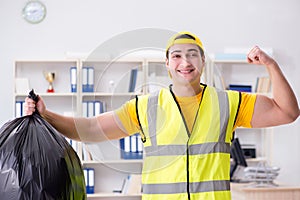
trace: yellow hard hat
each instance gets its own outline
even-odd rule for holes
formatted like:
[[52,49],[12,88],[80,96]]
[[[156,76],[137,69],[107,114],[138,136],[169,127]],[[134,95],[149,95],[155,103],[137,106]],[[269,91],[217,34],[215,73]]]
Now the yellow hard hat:
[[168,52],[169,48],[175,44],[195,44],[201,48],[204,51],[203,45],[200,39],[195,35],[191,33],[186,31],[182,31],[182,32],[177,33],[172,36],[168,41],[166,49],[166,52]]

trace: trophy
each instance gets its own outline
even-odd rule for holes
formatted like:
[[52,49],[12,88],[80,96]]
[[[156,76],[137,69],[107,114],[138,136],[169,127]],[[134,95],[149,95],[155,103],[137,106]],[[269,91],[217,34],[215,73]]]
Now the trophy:
[[53,84],[55,77],[55,73],[53,72],[44,72],[45,79],[49,82],[49,85],[47,91],[49,93],[53,93],[54,91]]

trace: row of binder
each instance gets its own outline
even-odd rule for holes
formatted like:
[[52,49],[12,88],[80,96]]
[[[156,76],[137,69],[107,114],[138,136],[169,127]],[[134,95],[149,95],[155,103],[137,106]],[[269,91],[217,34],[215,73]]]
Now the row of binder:
[[[82,92],[94,92],[94,80],[95,78],[94,67],[90,66],[86,66],[82,67]],[[124,86],[128,87],[128,91],[124,87],[124,91],[120,91],[122,92],[135,92],[137,86],[140,87],[141,81],[142,76],[139,71],[138,68],[132,68],[130,72],[130,77],[127,77],[126,84],[122,86],[120,86],[121,88]],[[72,92],[77,92],[77,69],[76,67],[72,67],[71,66],[70,71],[71,93]]]
[[23,103],[24,105],[25,101],[16,101],[15,104],[15,117],[21,117],[25,114],[24,112],[24,108]]
[[[84,101],[82,102],[82,106],[83,116],[86,117],[90,117],[98,115],[101,113],[106,112],[106,103],[101,101]],[[20,117],[24,115],[24,106],[25,101],[16,101],[15,106],[15,117]]]
[[[94,67],[88,66],[84,66],[82,69],[82,92],[94,92]],[[77,92],[77,68],[75,67],[71,67],[70,70],[70,78],[71,88],[71,92]]]
[[138,134],[136,134],[120,139],[120,143],[121,157],[123,159],[142,159],[143,157],[143,143],[142,143],[140,134],[136,133]]
[[101,101],[97,101],[98,100],[94,101],[83,101],[82,104],[82,109],[83,117],[91,117],[96,116],[104,112],[106,112],[106,103]]

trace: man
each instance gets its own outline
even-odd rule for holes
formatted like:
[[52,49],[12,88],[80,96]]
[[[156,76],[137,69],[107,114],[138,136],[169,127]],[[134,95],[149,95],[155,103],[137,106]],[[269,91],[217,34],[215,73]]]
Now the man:
[[118,110],[107,112],[93,118],[76,118],[63,116],[47,110],[42,98],[36,103],[26,97],[25,109],[27,114],[31,114],[36,110],[60,132],[71,139],[87,142],[100,142],[106,140],[118,139],[139,132],[141,133],[145,149],[145,156],[143,168],[143,199],[231,199],[229,178],[230,158],[230,145],[234,129],[239,126],[258,128],[285,124],[295,121],[299,115],[299,107],[295,96],[289,84],[282,73],[277,62],[256,46],[248,53],[248,63],[263,65],[267,67],[274,88],[272,98],[264,96],[233,91],[221,91],[209,86],[200,83],[200,79],[205,63],[204,49],[202,43],[198,37],[188,32],[181,32],[171,37],[166,47],[166,66],[173,85],[148,95],[140,96],[126,103]]

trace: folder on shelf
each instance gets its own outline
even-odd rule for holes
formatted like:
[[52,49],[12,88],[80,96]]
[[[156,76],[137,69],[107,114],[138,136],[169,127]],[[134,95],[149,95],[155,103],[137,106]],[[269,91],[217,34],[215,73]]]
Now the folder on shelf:
[[86,66],[82,68],[82,92],[94,92],[94,67],[88,67]]
[[89,194],[93,194],[94,192],[94,181],[95,177],[94,170],[93,168],[84,168],[83,170],[85,179],[86,187],[86,193]]
[[251,92],[252,90],[252,86],[250,85],[244,85],[230,84],[229,86],[229,90],[233,90],[243,92]]
[[24,106],[23,108],[24,101],[16,101],[15,104],[15,117],[22,117],[24,113]]
[[141,174],[131,174],[129,175],[128,175],[123,186],[122,191],[123,194],[141,194],[142,190],[142,179]]
[[71,88],[71,92],[73,93],[77,92],[77,68],[75,67],[71,67],[70,70],[70,78]]
[[87,84],[87,88],[88,92],[94,92],[94,68],[92,67],[88,67],[88,73]]
[[266,93],[270,92],[271,88],[271,81],[269,77],[259,77],[257,78],[256,91],[258,93]]
[[138,72],[138,68],[135,68],[131,70],[130,76],[129,87],[128,92],[134,92],[135,90],[137,78]]
[[85,144],[86,143],[82,143],[82,152],[83,156],[82,154],[82,160],[87,161],[91,161],[92,159],[93,161],[92,156],[90,152]]
[[87,104],[88,108],[87,109],[87,117],[93,117],[94,115],[94,101],[88,101]]
[[83,67],[82,70],[82,92],[86,92],[88,91],[87,87],[88,89],[88,69],[87,67]]
[[124,159],[142,159],[143,157],[143,145],[141,139],[141,137],[138,133],[121,139],[120,140],[121,158]]
[[99,101],[95,101],[94,104],[94,115],[96,116],[100,114],[105,112],[106,110],[105,106],[105,102]]
[[88,115],[88,101],[83,101],[82,104],[82,115],[83,117],[87,117]]
[[217,60],[246,60],[247,58],[247,54],[245,53],[218,53],[214,55],[214,59]]

